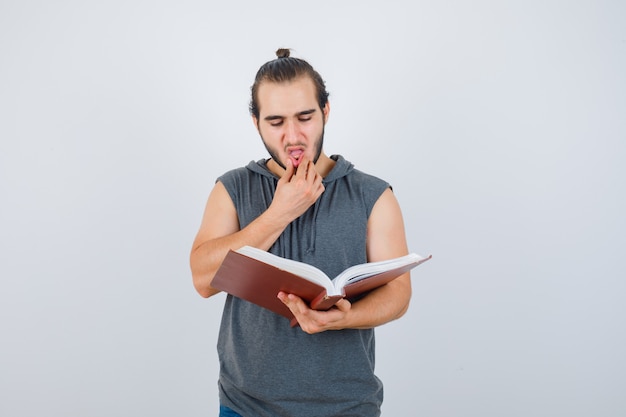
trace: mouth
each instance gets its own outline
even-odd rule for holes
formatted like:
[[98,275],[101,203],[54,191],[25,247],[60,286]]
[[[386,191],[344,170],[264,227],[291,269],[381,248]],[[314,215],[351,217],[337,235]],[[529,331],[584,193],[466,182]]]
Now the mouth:
[[304,154],[304,149],[300,147],[291,147],[286,149],[289,158],[292,162],[293,166],[297,168],[301,161],[302,161]]

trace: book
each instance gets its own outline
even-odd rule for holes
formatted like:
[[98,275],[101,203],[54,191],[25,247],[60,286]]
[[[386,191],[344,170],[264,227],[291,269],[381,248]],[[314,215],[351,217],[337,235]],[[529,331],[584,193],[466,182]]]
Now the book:
[[328,310],[343,298],[352,298],[364,294],[389,282],[433,257],[423,257],[415,253],[388,260],[361,264],[350,267],[332,279],[321,270],[309,264],[284,258],[250,246],[245,246],[235,251],[230,249],[215,275],[210,286],[216,289],[256,304],[292,320],[294,317],[290,310],[277,298],[277,294],[281,291],[299,296],[314,310]]

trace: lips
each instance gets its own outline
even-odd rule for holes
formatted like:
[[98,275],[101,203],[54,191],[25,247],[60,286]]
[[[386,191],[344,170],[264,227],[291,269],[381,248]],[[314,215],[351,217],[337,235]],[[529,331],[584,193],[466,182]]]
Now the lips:
[[302,158],[304,153],[304,149],[300,148],[288,148],[287,151],[288,155],[292,162],[294,167],[297,167],[301,161]]

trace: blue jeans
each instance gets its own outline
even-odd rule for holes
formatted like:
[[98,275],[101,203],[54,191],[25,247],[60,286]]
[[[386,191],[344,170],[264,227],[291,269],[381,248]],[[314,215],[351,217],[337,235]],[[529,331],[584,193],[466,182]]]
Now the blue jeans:
[[226,406],[220,405],[220,412],[219,417],[242,417],[242,416]]

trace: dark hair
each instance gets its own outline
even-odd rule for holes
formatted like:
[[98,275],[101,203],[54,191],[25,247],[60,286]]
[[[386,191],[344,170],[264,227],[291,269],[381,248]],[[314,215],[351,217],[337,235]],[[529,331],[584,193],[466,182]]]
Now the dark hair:
[[278,83],[290,81],[302,76],[309,76],[314,83],[316,89],[318,104],[322,110],[328,101],[329,94],[326,90],[325,84],[319,73],[307,62],[301,58],[290,57],[290,49],[285,48],[281,48],[276,51],[277,58],[262,65],[257,72],[254,83],[251,88],[251,100],[249,106],[250,114],[259,119],[258,89],[261,83],[266,81]]

